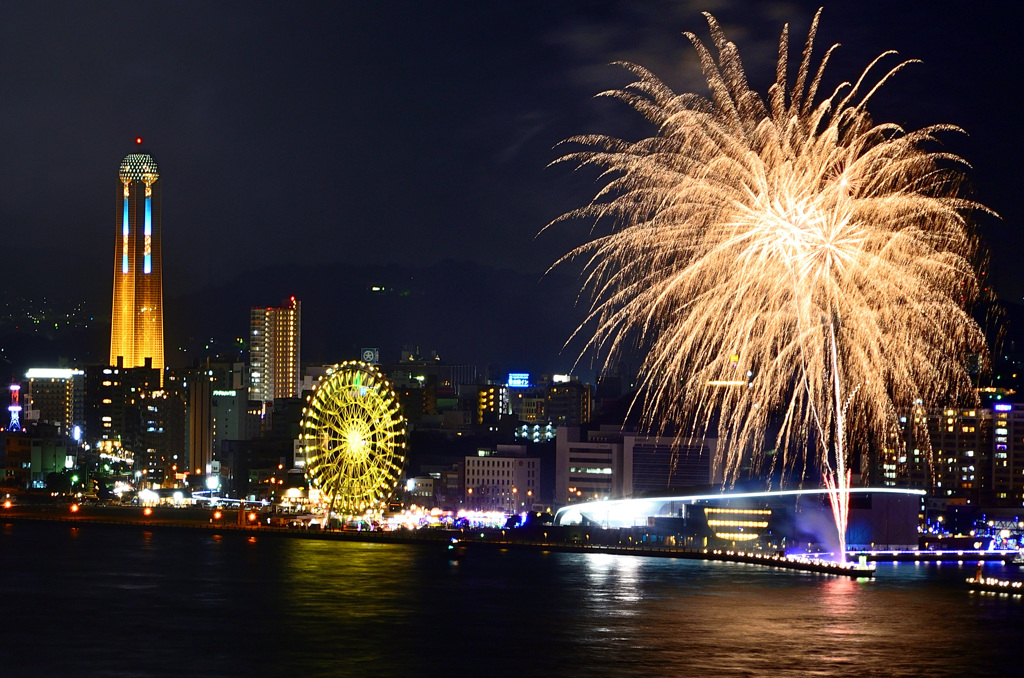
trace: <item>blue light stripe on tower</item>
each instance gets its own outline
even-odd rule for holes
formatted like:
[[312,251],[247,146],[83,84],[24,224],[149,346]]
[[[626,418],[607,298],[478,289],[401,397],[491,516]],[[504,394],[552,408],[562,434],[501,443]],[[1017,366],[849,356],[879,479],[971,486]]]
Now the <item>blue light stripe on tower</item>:
[[126,274],[129,272],[128,253],[129,223],[129,216],[128,197],[123,198],[123,209],[122,232],[123,237],[122,254],[122,273]]
[[151,198],[147,197],[145,202],[144,243],[145,248],[144,253],[144,274],[151,274],[151,244],[152,226],[151,203]]

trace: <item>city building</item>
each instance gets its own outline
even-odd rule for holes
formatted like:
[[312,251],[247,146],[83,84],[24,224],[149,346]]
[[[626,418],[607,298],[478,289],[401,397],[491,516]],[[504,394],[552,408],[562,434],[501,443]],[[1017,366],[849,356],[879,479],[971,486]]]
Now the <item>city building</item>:
[[[990,502],[992,487],[990,477],[993,446],[993,410],[973,408],[969,409],[948,409],[932,413],[929,419],[929,432],[932,451],[931,480],[931,495],[938,499],[943,499],[948,503],[977,505]],[[998,412],[997,420],[1004,419],[996,428],[1003,440],[999,444],[1006,450],[1006,412]]]
[[[998,403],[991,407],[953,408],[926,410],[919,406],[900,418],[902,440],[886,446],[874,453],[868,466],[862,469],[869,485],[921,489],[927,490],[935,506],[957,505],[984,506],[1021,506],[1024,477],[1020,472],[1024,458],[1024,448],[1020,441],[1024,433],[1024,405]],[[1011,430],[1017,426],[1017,439],[1015,444]],[[1018,453],[1023,459],[1013,459]]]
[[32,368],[26,372],[25,411],[22,418],[29,422],[49,424],[55,427],[60,435],[74,437],[74,426],[84,427],[84,371],[64,368]]
[[249,408],[248,391],[244,389],[214,389],[212,393],[211,412],[211,422],[212,430],[211,437],[213,453],[215,457],[219,454],[224,441],[231,440],[252,440],[260,435],[260,418],[251,414]]
[[503,385],[486,385],[478,387],[476,422],[480,424],[498,424],[503,417],[511,413],[508,388]]
[[30,454],[31,460],[29,487],[40,489],[47,487],[47,477],[53,474],[58,474],[75,467],[75,456],[73,450],[69,450],[63,438],[46,436],[32,438]]
[[301,340],[301,304],[292,296],[282,307],[257,307],[251,309],[249,338],[250,352],[250,399],[265,402],[272,402],[281,398],[299,398],[301,394],[300,350]]
[[198,378],[188,381],[189,433],[189,472],[196,476],[211,474],[214,458],[212,409],[213,383],[207,378]]
[[122,161],[118,173],[118,187],[110,354],[109,365],[127,368],[149,365],[157,370],[162,380],[164,364],[161,221],[161,187],[157,165],[151,154],[141,152],[128,154]]
[[409,501],[419,504],[421,506],[431,508],[435,505],[436,479],[430,475],[412,477],[406,481],[405,492],[408,496]]
[[556,381],[546,388],[544,413],[548,421],[558,426],[580,426],[589,423],[591,419],[591,387],[574,379],[567,381]]
[[117,442],[122,449],[134,452],[142,446],[143,419],[140,402],[145,394],[159,390],[160,373],[148,366],[127,368],[101,365],[87,367],[84,376],[84,412],[86,440],[94,446],[103,441]]
[[29,486],[32,464],[32,457],[31,453],[32,438],[28,433],[0,430],[0,467],[3,471],[2,483],[4,488],[25,488]]
[[170,486],[187,471],[189,459],[186,454],[187,446],[187,425],[188,415],[186,402],[177,394],[166,390],[143,392],[138,402],[142,421],[141,426],[140,443],[134,451],[136,470],[145,475],[150,486]]
[[284,441],[262,438],[253,440],[227,440],[223,442],[211,467],[211,472],[218,475],[217,481],[222,491],[229,496],[257,500],[280,501],[287,489],[305,484],[302,473],[291,473],[291,446]]
[[1024,507],[1024,403],[997,403],[993,405],[991,467],[990,472],[992,499],[995,506],[1016,507]]
[[663,437],[626,434],[623,438],[624,475],[631,479],[630,496],[654,496],[691,488],[706,488],[712,485],[719,466],[715,464],[716,439],[712,438],[698,438],[685,441],[677,441],[671,437]]
[[706,488],[713,484],[716,472],[716,441],[712,437],[679,444],[673,438],[642,435],[613,426],[603,426],[599,429],[588,431],[584,438],[580,427],[558,427],[556,436],[555,503],[562,506],[575,502],[661,495],[689,488]]
[[598,431],[589,431],[584,439],[579,427],[563,427],[557,427],[556,442],[556,461],[554,502],[561,507],[573,502],[626,497],[631,493],[632,477],[626,477],[623,456],[623,436],[617,427],[603,427]]
[[177,392],[159,388],[160,374],[152,367],[125,368],[99,365],[86,367],[84,377],[84,433],[81,438],[97,461],[104,456],[130,464],[139,479],[149,486],[158,486],[184,472],[188,465],[186,435],[187,405]]
[[465,501],[469,508],[485,510],[500,510],[516,512],[533,510],[534,504],[539,502],[540,472],[540,459],[526,456],[526,447],[521,445],[498,445],[496,450],[478,450],[477,455],[464,457],[464,469],[466,487]]

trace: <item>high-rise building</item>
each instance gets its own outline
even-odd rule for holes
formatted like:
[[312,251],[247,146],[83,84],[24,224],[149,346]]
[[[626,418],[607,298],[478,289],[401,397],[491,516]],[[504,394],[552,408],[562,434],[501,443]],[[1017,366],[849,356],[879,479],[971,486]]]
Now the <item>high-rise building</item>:
[[160,373],[162,383],[164,363],[162,283],[161,211],[161,186],[156,162],[150,154],[140,152],[126,155],[120,165],[118,176],[117,218],[111,327],[110,365],[128,368],[145,366],[147,362]]
[[212,440],[213,434],[211,413],[212,407],[212,383],[206,379],[197,379],[189,382],[189,470],[195,474],[210,474],[213,457],[213,445]]
[[591,391],[589,385],[581,383],[577,380],[557,381],[547,387],[544,409],[547,420],[559,426],[578,426],[588,424],[591,418]]
[[270,402],[283,398],[300,398],[300,333],[301,319],[300,302],[292,297],[281,307],[259,307],[251,309],[249,338],[250,344],[250,400]]
[[55,426],[59,435],[72,436],[75,428],[84,426],[84,371],[65,368],[31,368],[26,372],[27,387],[26,400],[28,419],[36,422]]
[[135,460],[141,460],[143,424],[142,401],[144,395],[160,389],[160,374],[152,368],[122,368],[93,365],[85,368],[85,428],[86,438],[93,447],[97,447],[103,441],[117,442],[122,449],[137,455]]

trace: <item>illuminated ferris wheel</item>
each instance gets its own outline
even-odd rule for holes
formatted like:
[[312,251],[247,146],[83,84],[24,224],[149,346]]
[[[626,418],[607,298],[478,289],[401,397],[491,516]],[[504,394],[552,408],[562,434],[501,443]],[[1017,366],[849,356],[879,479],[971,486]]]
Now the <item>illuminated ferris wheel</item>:
[[393,495],[404,467],[406,423],[394,390],[381,373],[369,363],[350,361],[333,367],[321,378],[304,411],[301,426],[301,434],[306,457],[306,473],[328,511],[352,516],[380,509]]

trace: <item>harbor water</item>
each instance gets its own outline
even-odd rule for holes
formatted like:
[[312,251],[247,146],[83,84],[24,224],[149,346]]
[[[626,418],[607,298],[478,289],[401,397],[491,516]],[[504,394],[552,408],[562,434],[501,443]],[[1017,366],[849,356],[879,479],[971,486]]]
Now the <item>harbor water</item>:
[[[0,676],[272,676],[652,676],[685,675],[748,676],[983,676],[1019,673],[1024,598],[969,592],[962,582],[975,573],[975,563],[880,563],[874,580],[859,580],[740,564],[603,554],[483,549],[453,561],[441,546],[360,543],[84,524],[0,522]],[[987,563],[985,576],[1023,578],[1017,567]]]

